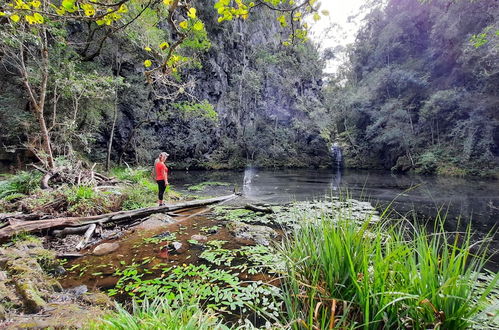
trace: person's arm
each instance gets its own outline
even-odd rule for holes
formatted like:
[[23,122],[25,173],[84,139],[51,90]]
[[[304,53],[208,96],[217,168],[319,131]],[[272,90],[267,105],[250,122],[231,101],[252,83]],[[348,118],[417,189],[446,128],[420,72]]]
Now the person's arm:
[[168,172],[166,166],[163,169],[163,170],[165,181],[165,185],[169,185],[168,178]]

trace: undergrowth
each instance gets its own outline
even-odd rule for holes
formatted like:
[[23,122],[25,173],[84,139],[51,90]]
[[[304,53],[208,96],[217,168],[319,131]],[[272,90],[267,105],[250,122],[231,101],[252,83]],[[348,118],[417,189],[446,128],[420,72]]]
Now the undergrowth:
[[19,197],[30,194],[39,188],[42,175],[39,172],[21,171],[14,175],[10,175],[6,176],[5,180],[0,182],[0,199],[4,199],[13,200],[12,196],[15,195]]
[[[41,179],[41,173],[24,171],[14,175],[9,175],[6,180],[0,182],[0,212],[10,212],[21,211],[25,213],[35,212],[63,216],[79,216],[94,215],[123,210],[129,210],[147,207],[156,205],[158,189],[156,183],[152,179],[148,170],[140,168],[136,169],[128,168],[115,168],[111,172],[120,184],[105,190],[98,189],[93,186],[63,184],[52,189],[42,190],[39,187]],[[165,195],[165,200],[180,200],[180,195],[168,186]]]

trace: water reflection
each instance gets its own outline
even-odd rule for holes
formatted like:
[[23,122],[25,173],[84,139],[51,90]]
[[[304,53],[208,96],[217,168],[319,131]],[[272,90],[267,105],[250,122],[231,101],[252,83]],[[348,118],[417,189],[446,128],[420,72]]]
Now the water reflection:
[[[396,210],[400,213],[412,212],[418,219],[435,217],[436,213],[443,208],[448,214],[448,229],[455,230],[452,226],[457,224],[456,218],[461,217],[461,223],[466,224],[472,221],[474,229],[482,233],[489,231],[496,224],[499,217],[499,186],[497,181],[474,180],[455,178],[430,177],[415,175],[397,175],[383,171],[359,171],[335,169],[323,170],[258,170],[254,168],[248,168],[243,171],[196,171],[184,172],[172,171],[172,183],[178,188],[207,181],[223,181],[242,188],[245,197],[255,201],[268,202],[287,202],[295,200],[309,200],[315,198],[323,198],[329,194],[340,195],[346,192],[354,198],[366,198],[375,204],[383,206],[392,202]],[[218,194],[213,189],[210,194]],[[227,190],[227,186],[220,188]]]
[[252,182],[254,177],[256,176],[256,169],[251,167],[247,167],[244,172],[243,181],[243,195],[247,196],[251,196],[254,194]]
[[337,166],[335,170],[333,168],[334,173],[332,177],[330,187],[332,191],[337,191],[340,189],[341,183],[341,178],[342,174],[341,171],[341,167]]

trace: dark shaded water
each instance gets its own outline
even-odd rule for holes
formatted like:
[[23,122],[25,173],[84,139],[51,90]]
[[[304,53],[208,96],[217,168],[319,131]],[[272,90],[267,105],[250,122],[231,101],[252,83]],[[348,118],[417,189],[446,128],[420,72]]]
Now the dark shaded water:
[[[248,169],[244,171],[171,171],[171,182],[176,189],[185,190],[188,186],[208,181],[230,182],[230,188],[226,186],[206,189],[210,194],[216,194],[218,189],[221,193],[236,187],[246,198],[254,201],[275,203],[322,198],[328,195],[347,195],[368,200],[381,209],[392,203],[394,210],[415,222],[432,224],[439,211],[443,214],[447,213],[445,225],[448,231],[463,230],[465,224],[471,223],[473,230],[477,232],[477,237],[483,237],[499,223],[499,181],[487,180],[395,174],[383,171],[337,170],[307,170],[303,169],[283,170],[264,170]],[[495,239],[491,246],[495,250],[499,250],[499,243]]]

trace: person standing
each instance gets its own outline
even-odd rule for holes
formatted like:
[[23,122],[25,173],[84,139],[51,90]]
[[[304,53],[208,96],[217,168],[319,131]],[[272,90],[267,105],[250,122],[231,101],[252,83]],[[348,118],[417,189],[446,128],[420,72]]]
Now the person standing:
[[153,173],[155,177],[156,181],[158,185],[158,202],[159,206],[164,206],[163,199],[165,190],[167,185],[169,185],[168,178],[168,169],[165,163],[169,155],[168,153],[162,152],[155,161],[154,171]]

